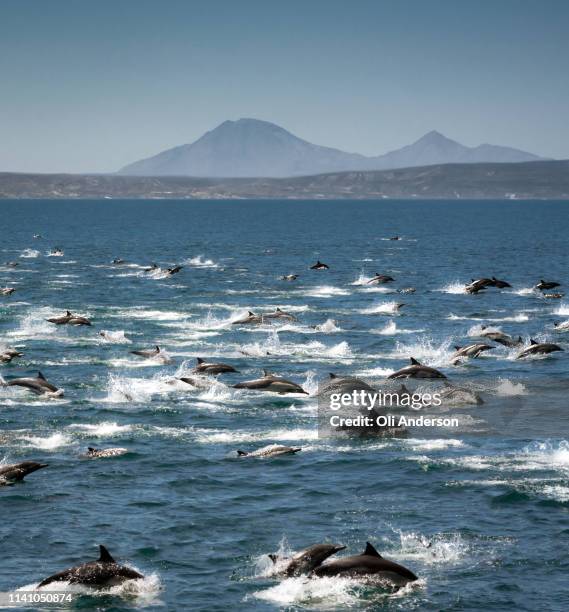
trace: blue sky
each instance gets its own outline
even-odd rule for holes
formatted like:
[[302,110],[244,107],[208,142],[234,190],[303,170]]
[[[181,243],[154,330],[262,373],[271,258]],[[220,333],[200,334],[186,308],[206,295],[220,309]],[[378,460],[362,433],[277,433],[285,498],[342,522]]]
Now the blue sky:
[[201,0],[0,0],[0,171],[107,172],[175,145],[192,141],[227,118],[252,117],[273,121],[308,141],[366,154],[379,154],[410,143],[433,128],[469,146],[486,142],[507,145],[558,158],[569,158],[569,2],[562,0],[286,0]]

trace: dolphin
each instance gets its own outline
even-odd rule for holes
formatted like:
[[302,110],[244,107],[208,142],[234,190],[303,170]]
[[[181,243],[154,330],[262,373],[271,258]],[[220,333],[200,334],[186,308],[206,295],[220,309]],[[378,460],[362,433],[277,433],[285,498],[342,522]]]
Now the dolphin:
[[561,284],[557,282],[547,281],[541,279],[540,282],[534,287],[540,290],[547,290],[555,288],[561,286]]
[[178,265],[175,266],[167,268],[166,273],[170,276],[175,274],[179,272],[183,267],[184,266]]
[[388,379],[415,378],[441,378],[446,379],[447,377],[439,371],[433,368],[423,365],[412,357],[410,359],[411,365],[405,367],[388,376]]
[[481,353],[485,351],[490,350],[495,347],[490,345],[482,343],[476,343],[464,347],[458,346],[454,347],[456,351],[452,358],[453,360],[462,357],[477,358]]
[[74,316],[71,312],[72,311],[67,310],[65,315],[58,317],[54,317],[46,319],[46,321],[59,325],[67,324]]
[[530,339],[530,345],[524,349],[517,355],[516,359],[524,358],[532,355],[543,354],[547,354],[558,351],[562,351],[565,350],[558,345],[553,343],[540,343],[534,340],[535,339]]
[[16,349],[12,348],[6,348],[0,352],[0,363],[9,363],[16,357],[20,357],[25,355]]
[[555,293],[544,293],[542,294],[544,298],[551,299],[562,299],[564,296],[564,294],[559,292]]
[[24,477],[31,473],[48,466],[47,464],[31,461],[25,461],[20,463],[0,466],[0,485],[11,484],[18,481],[22,481]]
[[67,324],[77,326],[91,326],[92,324],[90,320],[88,318],[76,315],[74,315],[68,320]]
[[97,449],[89,446],[87,452],[84,457],[91,458],[104,458],[118,456],[128,453],[128,449],[120,447],[101,449]]
[[13,261],[9,261],[4,264],[8,267],[14,268],[18,266],[19,264],[19,262]]
[[197,358],[197,365],[192,372],[197,373],[201,373],[217,375],[218,374],[230,372],[238,372],[235,368],[227,364],[221,363],[217,363],[207,362],[201,358]]
[[333,544],[315,544],[293,555],[290,559],[281,557],[275,554],[268,554],[269,557],[275,564],[285,560],[288,562],[282,573],[289,577],[306,575],[319,566],[329,557],[346,548],[345,546]]
[[401,240],[400,236],[394,236],[388,239],[392,241],[397,241]]
[[476,280],[472,278],[472,282],[465,287],[467,293],[474,294],[478,293],[480,291],[484,290],[488,287],[494,285],[492,279],[486,278]]
[[120,258],[114,258],[111,262],[111,264],[116,265],[120,265],[125,263],[125,260],[119,257]]
[[278,306],[274,312],[262,315],[263,319],[280,319],[292,321],[298,321],[297,317],[287,312],[282,310]]
[[464,387],[457,387],[446,382],[444,387],[439,394],[441,399],[453,405],[462,405],[469,404],[480,405],[484,403],[482,397],[474,391]]
[[341,577],[364,578],[372,576],[376,578],[388,580],[398,586],[402,586],[410,582],[418,580],[418,577],[412,572],[400,564],[384,559],[368,541],[363,554],[344,557],[316,567],[312,572],[312,575],[320,577]]
[[206,379],[202,377],[193,378],[191,377],[179,377],[166,382],[169,384],[174,384],[178,381],[182,382],[188,385],[197,389],[207,389],[211,387],[212,383]]
[[289,281],[293,281],[297,279],[298,278],[298,274],[288,274],[290,275],[285,275],[281,277],[280,276],[280,280]]
[[264,318],[263,315],[257,315],[251,311],[248,311],[247,315],[237,320],[232,322],[233,325],[256,324],[260,324],[264,322]]
[[246,389],[262,391],[268,391],[281,394],[292,393],[296,393],[309,394],[301,386],[295,383],[281,377],[279,377],[263,369],[263,378],[242,382],[235,385],[232,387],[239,389]]
[[384,275],[376,272],[375,276],[369,280],[368,279],[367,284],[375,283],[378,284],[382,284],[390,282],[394,282],[394,278],[388,275]]
[[64,250],[59,247],[55,247],[55,248],[51,250],[49,254],[52,256],[63,256],[64,254]]
[[296,448],[278,445],[269,445],[269,446],[250,452],[240,450],[236,450],[239,457],[253,457],[268,458],[286,455],[295,454],[303,449],[301,448]]
[[554,322],[554,328],[558,331],[569,331],[569,320],[561,322]]
[[4,288],[0,288],[0,295],[7,296],[11,295],[12,294],[16,291],[16,289],[12,287],[2,287]]
[[100,544],[100,556],[98,560],[89,562],[75,566],[53,575],[45,579],[39,583],[38,588],[45,586],[54,582],[67,582],[73,584],[80,584],[91,587],[96,588],[108,587],[117,585],[129,580],[143,579],[145,577],[129,567],[119,565],[113,558],[105,547]]
[[145,271],[147,273],[156,271],[160,269],[158,265],[159,264],[157,264],[153,262],[150,267],[144,269],[144,273]]
[[157,344],[153,349],[143,350],[136,350],[130,351],[130,353],[147,359],[153,359],[158,360],[164,363],[170,363],[170,357],[165,356],[161,348]]
[[493,286],[497,288],[511,288],[511,284],[503,280],[497,279],[496,277],[492,276],[492,278]]
[[4,384],[7,386],[18,386],[26,388],[34,393],[38,395],[52,395],[63,396],[63,390],[59,389],[53,384],[49,383],[41,371],[38,371],[36,378],[26,377],[13,379]]
[[310,267],[310,269],[315,270],[320,270],[329,269],[329,266],[326,264],[319,261],[321,260],[318,260],[315,264]]
[[486,338],[510,348],[523,344],[524,343],[520,335],[517,340],[508,335],[503,332],[499,331],[484,331],[487,326],[482,326],[482,333],[479,335]]

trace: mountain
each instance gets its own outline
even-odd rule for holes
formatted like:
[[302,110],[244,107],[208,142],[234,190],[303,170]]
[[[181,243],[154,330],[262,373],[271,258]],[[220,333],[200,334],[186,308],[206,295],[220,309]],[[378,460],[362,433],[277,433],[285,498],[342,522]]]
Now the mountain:
[[412,144],[378,157],[373,158],[374,169],[389,169],[451,163],[512,163],[530,161],[536,161],[542,158],[533,154],[507,147],[485,144],[474,147],[468,147],[448,138],[436,131],[431,131]]
[[380,156],[368,157],[310,143],[271,123],[254,119],[240,119],[236,121],[226,121],[194,142],[167,150],[152,157],[135,162],[120,170],[119,174],[145,176],[185,176],[218,178],[287,177],[353,170],[378,170],[452,163],[510,163],[540,160],[538,156],[511,148],[485,144],[470,148],[450,139],[435,131],[430,132],[412,144]]
[[494,200],[515,199],[548,199],[569,200],[569,160],[516,163],[449,164],[376,171],[356,171],[284,178],[205,178],[174,176],[157,177],[114,175],[72,175],[0,173],[0,199],[113,199],[247,199],[262,198],[311,200],[336,199],[352,200],[409,199],[490,199]]
[[336,149],[315,145],[299,138],[275,124],[254,119],[240,119],[236,121],[226,121],[194,142],[167,150],[155,156],[130,164],[121,170],[120,174],[155,176],[173,175],[211,177],[284,177],[360,168],[365,161],[364,156],[342,152]]

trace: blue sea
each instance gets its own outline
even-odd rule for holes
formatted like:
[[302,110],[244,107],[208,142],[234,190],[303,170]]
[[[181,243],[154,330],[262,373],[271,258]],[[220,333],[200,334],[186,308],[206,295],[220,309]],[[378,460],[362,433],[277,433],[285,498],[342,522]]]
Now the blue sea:
[[[0,464],[34,460],[50,464],[18,484],[0,487],[0,592],[34,588],[41,580],[68,567],[98,558],[98,544],[104,544],[118,561],[137,569],[146,579],[97,592],[71,585],[78,599],[66,609],[116,610],[433,610],[568,610],[569,510],[568,352],[516,361],[517,349],[498,345],[478,358],[451,365],[454,347],[480,341],[482,326],[567,347],[569,336],[553,326],[569,319],[569,298],[547,298],[533,287],[542,278],[568,286],[569,206],[565,202],[319,201],[6,201],[0,202],[0,286],[17,289],[11,296],[0,296],[0,347],[18,347],[25,355],[0,366],[3,381],[40,371],[65,394],[51,399],[14,387],[0,387]],[[410,428],[403,437],[323,437],[317,430],[318,385],[332,373],[357,376],[375,386],[414,358],[444,372],[450,381],[480,394],[482,405],[443,404],[439,413],[458,418],[459,426]],[[383,555],[411,569],[421,580],[395,593],[347,579],[276,576],[267,554],[289,555],[317,542],[345,544],[348,555],[361,552],[369,540]],[[258,378],[263,367],[300,384],[309,394],[278,395],[232,388],[237,382]],[[238,369],[196,389],[174,379],[191,375],[197,357],[228,363]],[[232,324],[247,312],[268,313],[279,306],[299,319],[248,326]],[[302,447],[298,454],[274,458],[237,457],[237,450],[254,451],[275,444]],[[497,276],[513,286],[469,295],[463,289],[472,278]],[[45,320],[69,310],[92,319],[92,327],[57,326]],[[171,362],[141,359],[129,351],[161,346]],[[85,459],[86,447],[128,449],[119,457]],[[163,269],[178,264],[183,270],[172,276],[144,271],[154,262]],[[395,282],[379,286],[366,283],[376,272],[393,276]],[[330,270],[309,270],[319,258]],[[433,383],[418,381],[409,385],[428,389]],[[294,273],[299,277],[290,283],[279,277]],[[50,256],[56,246],[64,255]]]

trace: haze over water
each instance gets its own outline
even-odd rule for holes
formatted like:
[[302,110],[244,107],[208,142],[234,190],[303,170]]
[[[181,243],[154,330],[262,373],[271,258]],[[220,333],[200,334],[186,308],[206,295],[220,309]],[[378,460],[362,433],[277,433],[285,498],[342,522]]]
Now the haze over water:
[[[499,346],[462,366],[449,365],[455,346],[478,341],[481,325],[567,347],[569,335],[556,332],[552,323],[569,319],[569,298],[548,300],[531,288],[542,278],[566,284],[569,208],[565,202],[76,202],[2,202],[1,261],[18,261],[15,269],[0,265],[0,286],[16,287],[14,295],[0,298],[0,346],[19,346],[26,355],[0,367],[4,379],[40,371],[66,392],[63,398],[47,400],[13,388],[0,388],[0,462],[35,460],[50,464],[21,484],[0,488],[2,560],[0,592],[29,586],[64,568],[96,557],[99,543],[147,577],[138,587],[82,596],[81,605],[124,610],[136,608],[178,610],[390,610],[423,609],[497,610],[566,610],[569,485],[569,449],[567,425],[567,353],[516,361],[517,350]],[[479,406],[445,406],[443,413],[459,417],[459,428],[413,429],[402,439],[318,438],[316,386],[331,373],[355,375],[377,385],[413,357],[443,371],[451,381],[476,390],[485,402]],[[422,580],[394,596],[344,580],[292,578],[283,580],[271,575],[267,553],[297,550],[323,540],[341,543],[354,555],[370,540],[382,554],[411,568]],[[189,375],[197,356],[233,364],[239,373],[222,376],[210,389],[196,390],[166,383],[174,376]],[[310,395],[279,396],[234,389],[230,385],[257,377],[263,367],[303,385]],[[231,325],[245,311],[270,312],[277,306],[293,313],[300,321],[250,327]],[[237,458],[236,450],[253,451],[273,443],[303,447],[298,455],[269,460]],[[462,288],[471,278],[496,275],[514,287],[468,296]],[[93,328],[55,327],[44,320],[68,309],[91,318]],[[174,361],[166,365],[139,360],[129,350],[162,346]],[[128,448],[124,456],[95,460],[80,458],[88,446]],[[143,270],[152,263],[185,266],[172,278],[153,277]],[[365,283],[377,272],[395,277],[395,282],[381,288]],[[330,266],[328,272],[308,269],[318,258]],[[300,277],[290,284],[278,278],[292,272]],[[62,257],[47,256],[55,245],[65,250]],[[109,342],[97,335],[102,329],[111,332]],[[109,263],[117,256],[127,261],[122,266]],[[413,295],[394,292],[415,286]],[[396,302],[406,303],[396,315]]]

